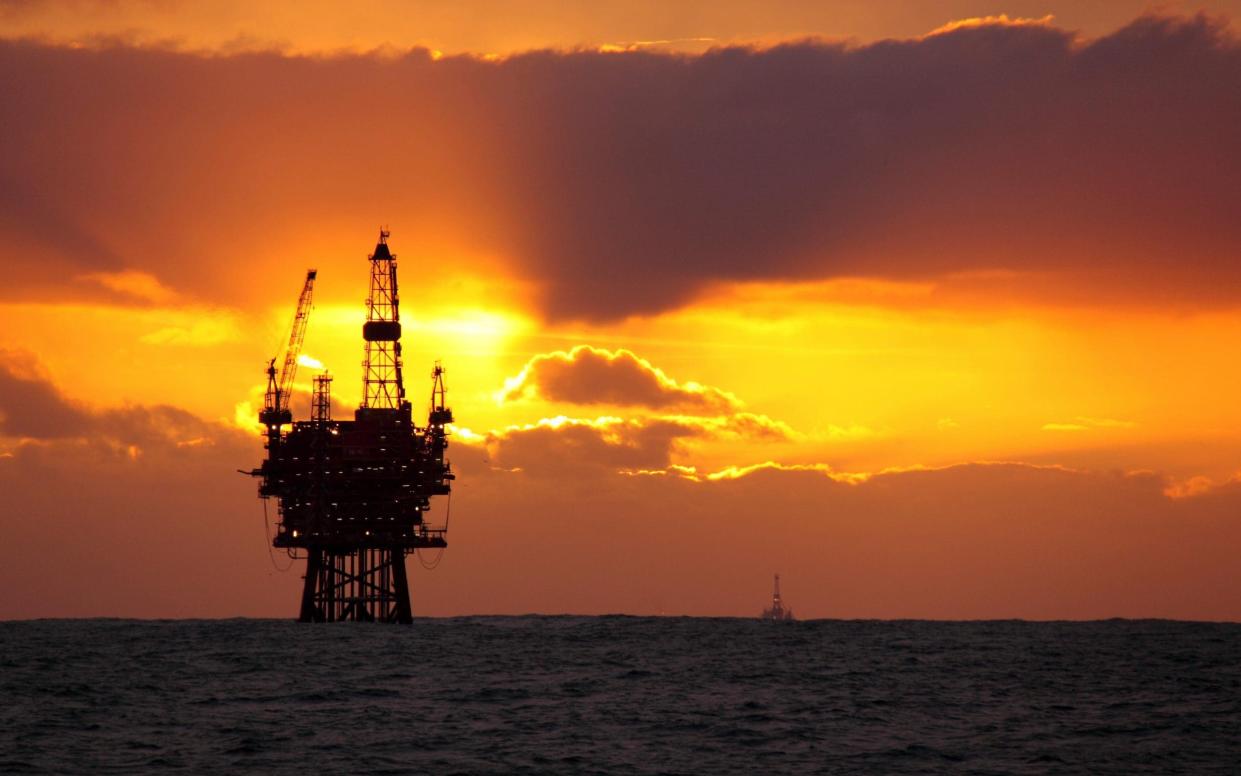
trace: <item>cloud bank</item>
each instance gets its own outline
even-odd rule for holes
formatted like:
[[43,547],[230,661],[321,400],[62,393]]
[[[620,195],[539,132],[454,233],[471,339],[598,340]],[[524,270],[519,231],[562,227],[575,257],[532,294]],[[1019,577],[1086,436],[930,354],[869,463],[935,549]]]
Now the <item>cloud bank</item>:
[[[1112,617],[1241,618],[1234,549],[1241,540],[1241,485],[1198,483],[1183,489],[1156,473],[1120,474],[1011,463],[852,475],[818,464],[762,463],[701,472],[670,463],[675,445],[702,434],[751,433],[710,427],[710,418],[559,420],[497,432],[475,444],[455,443],[449,452],[460,477],[451,503],[451,549],[432,575],[411,561],[416,610],[423,614],[554,612],[603,612],[753,615],[764,605],[772,571],[783,573],[790,601],[803,617]],[[197,420],[198,441],[187,445],[175,420],[193,417],[174,408],[87,407],[69,403],[28,358],[8,353],[0,374],[0,493],[0,534],[8,551],[0,565],[0,619],[54,616],[292,616],[301,568],[281,574],[267,558],[270,531],[251,480],[234,472],[261,460],[260,439]],[[44,426],[13,425],[14,418],[45,410]],[[49,557],[74,574],[49,572]],[[440,502],[428,519],[448,520]]]
[[1090,42],[1048,24],[989,23],[856,47],[808,41],[765,49],[719,48],[703,54],[534,52],[491,62],[464,56],[435,60],[427,53],[296,58],[270,54],[207,56],[119,46],[83,51],[12,41],[0,43],[0,68],[14,75],[0,91],[0,167],[3,295],[65,294],[65,276],[144,271],[175,292],[218,299],[261,294],[235,273],[287,267],[281,244],[361,244],[340,260],[355,261],[379,221],[390,222],[406,259],[489,255],[533,289],[540,312],[551,318],[603,320],[670,309],[719,282],[865,276],[892,279],[1026,278],[1006,290],[1052,302],[1237,303],[1241,225],[1232,212],[1241,195],[1241,46],[1224,24],[1207,18],[1150,17]]
[[238,444],[242,435],[234,429],[205,421],[178,407],[167,405],[129,405],[116,407],[94,408],[69,400],[42,371],[34,357],[22,352],[0,349],[0,442],[43,444],[57,442],[82,443],[94,447],[123,451],[135,457],[147,449],[190,447],[223,441]]

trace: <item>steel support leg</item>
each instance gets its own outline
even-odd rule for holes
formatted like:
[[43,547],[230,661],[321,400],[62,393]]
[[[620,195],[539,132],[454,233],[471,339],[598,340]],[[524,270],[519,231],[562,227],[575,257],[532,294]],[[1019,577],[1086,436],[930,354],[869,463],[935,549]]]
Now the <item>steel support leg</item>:
[[316,548],[309,548],[298,622],[321,622],[324,618],[322,610],[316,606],[316,594],[318,590],[321,576],[323,557],[323,552]]
[[412,624],[412,618],[410,596],[405,561],[404,549],[395,546],[390,552],[392,568],[393,592],[395,599],[395,614],[394,621],[400,624]]

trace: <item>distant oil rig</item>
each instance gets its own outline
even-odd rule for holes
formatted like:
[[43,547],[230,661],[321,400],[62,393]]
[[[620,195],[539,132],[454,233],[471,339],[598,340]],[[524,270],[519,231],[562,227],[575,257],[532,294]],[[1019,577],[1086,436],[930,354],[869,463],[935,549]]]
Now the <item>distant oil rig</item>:
[[795,620],[792,610],[785,608],[782,599],[780,589],[780,574],[774,574],[774,589],[772,603],[770,607],[763,610],[759,619],[775,621],[791,621]]
[[387,244],[388,232],[382,230],[370,263],[370,289],[362,335],[365,342],[363,399],[352,420],[332,419],[330,376],[325,373],[314,377],[309,420],[294,422],[289,402],[309,316],[317,271],[308,270],[280,371],[276,370],[277,356],[268,364],[266,397],[258,418],[265,427],[267,456],[259,468],[246,473],[260,478],[259,496],[277,499],[279,518],[273,545],[307,561],[298,620],[304,622],[365,621],[404,623],[413,622],[405,557],[422,548],[446,548],[447,516],[443,525],[432,527],[423,522],[433,496],[448,496],[455,477],[445,456],[452,413],[445,403],[444,371],[437,361],[433,371],[428,420],[423,428],[415,425],[403,383],[397,264]]

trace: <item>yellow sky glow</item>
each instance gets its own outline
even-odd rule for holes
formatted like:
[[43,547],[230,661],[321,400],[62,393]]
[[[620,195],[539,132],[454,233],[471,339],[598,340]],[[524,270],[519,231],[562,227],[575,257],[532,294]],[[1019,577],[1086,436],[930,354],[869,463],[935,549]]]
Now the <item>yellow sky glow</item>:
[[[697,382],[733,393],[751,410],[788,424],[799,436],[796,442],[687,442],[681,463],[709,470],[763,463],[827,464],[849,471],[1047,456],[1221,479],[1234,473],[1228,462],[1196,452],[1188,440],[1205,437],[1234,440],[1241,412],[1223,397],[1241,390],[1241,369],[1227,369],[1232,342],[1241,337],[1241,315],[1229,311],[1192,316],[1014,306],[961,311],[904,303],[923,295],[916,289],[887,289],[881,301],[858,297],[859,280],[808,294],[806,288],[776,284],[739,285],[672,313],[602,326],[541,324],[531,312],[470,306],[422,311],[410,302],[404,319],[407,389],[418,404],[433,361],[443,359],[458,420],[477,432],[563,416],[592,417],[591,412],[538,399],[497,403],[496,396],[533,356],[582,344],[631,350],[679,382]],[[264,310],[40,304],[0,304],[0,324],[8,334],[8,346],[32,351],[70,398],[92,405],[172,403],[205,417],[237,422],[236,405],[261,401],[264,366],[284,341],[293,301]],[[362,305],[319,304],[312,314],[303,364],[332,371],[337,401],[355,406],[360,397]],[[61,335],[65,326],[92,333],[89,349]],[[313,370],[306,370],[298,383],[307,392]]]

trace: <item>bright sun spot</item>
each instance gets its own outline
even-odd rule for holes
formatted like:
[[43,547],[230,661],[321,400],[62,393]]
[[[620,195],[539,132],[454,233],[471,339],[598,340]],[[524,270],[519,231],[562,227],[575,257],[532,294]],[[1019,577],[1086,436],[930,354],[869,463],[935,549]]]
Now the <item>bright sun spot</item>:
[[464,310],[452,315],[421,320],[415,320],[409,324],[413,328],[427,331],[471,338],[494,339],[508,335],[521,326],[519,320],[500,314],[479,310]]

